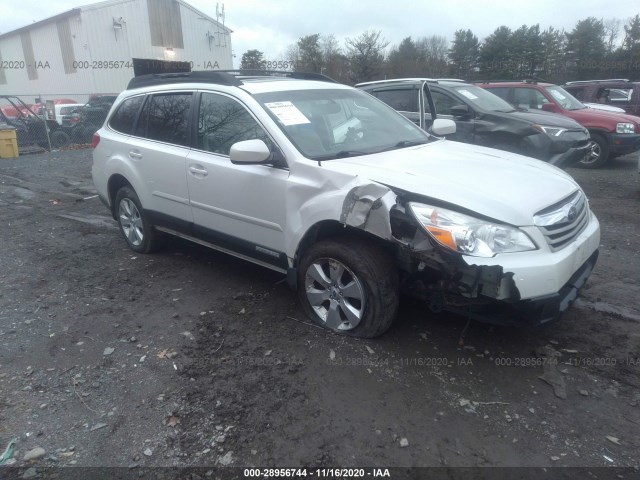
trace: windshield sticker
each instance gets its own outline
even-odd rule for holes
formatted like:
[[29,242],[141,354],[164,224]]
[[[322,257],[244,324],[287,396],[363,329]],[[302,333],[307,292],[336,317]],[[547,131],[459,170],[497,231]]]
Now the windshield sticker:
[[467,90],[463,89],[459,89],[458,92],[462,95],[471,100],[475,100],[479,98],[478,97],[472,93]]
[[306,124],[310,123],[309,119],[294,105],[289,101],[282,102],[271,102],[265,104],[278,118],[284,126],[289,126],[293,125]]
[[565,97],[561,92],[554,90],[550,90],[551,95],[557,99],[557,100],[561,101],[566,99],[566,95]]

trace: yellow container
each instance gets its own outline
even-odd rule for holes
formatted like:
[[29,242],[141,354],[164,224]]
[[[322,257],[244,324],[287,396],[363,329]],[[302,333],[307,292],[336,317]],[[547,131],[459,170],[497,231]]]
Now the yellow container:
[[17,158],[19,155],[15,128],[4,129],[0,127],[0,158]]

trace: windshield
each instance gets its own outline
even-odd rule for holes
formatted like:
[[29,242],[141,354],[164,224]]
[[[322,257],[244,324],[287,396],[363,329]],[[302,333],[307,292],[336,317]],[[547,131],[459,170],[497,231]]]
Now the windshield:
[[586,108],[587,107],[565,90],[561,87],[557,86],[549,86],[544,88],[564,110],[577,110]]
[[451,86],[450,88],[466,99],[470,103],[478,109],[491,111],[506,112],[510,112],[514,111],[513,106],[498,96],[482,88],[472,85]]
[[323,89],[315,90],[282,91],[258,94],[254,96],[303,155],[313,160],[327,160],[369,154],[426,143],[431,139],[429,135],[390,107],[366,93],[355,89]]

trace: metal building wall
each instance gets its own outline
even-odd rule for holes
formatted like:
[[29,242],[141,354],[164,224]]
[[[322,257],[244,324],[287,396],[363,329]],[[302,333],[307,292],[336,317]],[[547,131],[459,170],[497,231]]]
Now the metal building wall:
[[[0,39],[0,56],[4,62],[11,60],[24,61],[23,43],[31,43],[35,69],[4,69],[0,74],[0,94],[27,96],[28,103],[34,101],[36,96],[46,99],[66,97],[85,103],[91,93],[120,93],[133,75],[132,58],[148,58],[191,62],[194,70],[232,68],[231,38],[222,27],[186,4],[179,2],[182,35],[185,48],[153,46],[147,0],[112,0],[81,8],[82,12],[24,29]],[[69,47],[74,58],[70,61]],[[6,83],[1,83],[3,72]],[[65,46],[65,55],[61,47]]]

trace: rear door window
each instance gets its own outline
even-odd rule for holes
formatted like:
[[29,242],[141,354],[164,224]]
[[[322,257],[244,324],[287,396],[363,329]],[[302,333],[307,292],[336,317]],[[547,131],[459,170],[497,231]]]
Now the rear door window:
[[184,146],[188,145],[188,124],[193,96],[191,92],[181,92],[177,93],[163,93],[150,96],[146,101],[136,129],[136,134],[149,139]]

